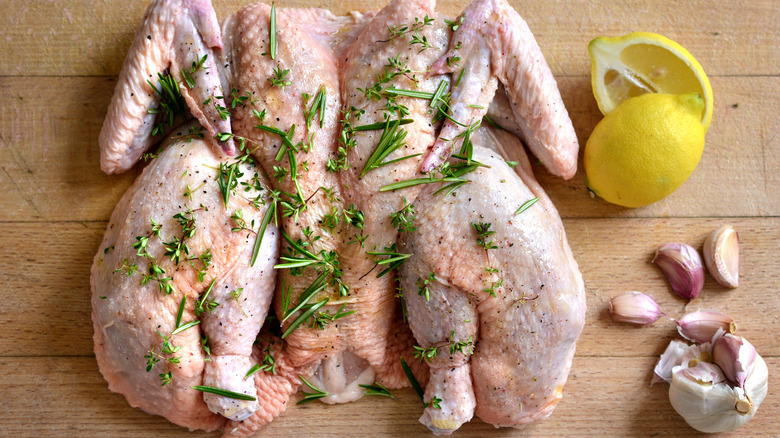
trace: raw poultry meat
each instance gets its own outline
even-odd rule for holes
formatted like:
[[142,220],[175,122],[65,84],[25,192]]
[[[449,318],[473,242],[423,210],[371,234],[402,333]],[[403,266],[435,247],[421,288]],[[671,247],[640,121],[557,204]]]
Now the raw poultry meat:
[[[258,398],[255,385],[243,378],[254,364],[250,359],[254,342],[270,306],[276,278],[273,267],[278,255],[279,232],[272,223],[267,227],[254,266],[251,261],[256,239],[253,231],[235,228],[261,220],[267,208],[259,203],[267,190],[264,178],[252,164],[236,164],[236,186],[243,188],[226,202],[219,185],[220,166],[227,157],[216,153],[204,141],[179,138],[166,147],[125,194],[115,208],[99,251],[94,260],[91,278],[95,352],[100,369],[112,390],[124,394],[130,404],[187,427],[214,430],[222,427],[226,418],[244,419],[258,409],[258,401],[247,401],[200,393],[190,387],[200,385],[216,387]],[[234,219],[237,211],[242,219]]]
[[450,50],[430,68],[435,73],[452,73],[457,80],[449,103],[454,121],[448,119],[442,128],[433,149],[423,164],[423,170],[430,171],[446,159],[459,142],[454,140],[466,129],[464,125],[480,122],[493,98],[499,83],[505,87],[515,122],[520,128],[524,142],[551,173],[569,179],[576,173],[579,146],[577,138],[553,76],[527,24],[505,0],[474,0],[454,22],[461,23],[450,39]]
[[[276,8],[260,3],[243,7],[219,27],[209,1],[154,1],[146,14],[124,66],[101,135],[101,167],[108,173],[127,170],[151,144],[152,133],[168,132],[171,101],[165,97],[166,68],[187,107],[204,129],[189,128],[192,143],[169,146],[148,168],[116,208],[117,221],[125,225],[123,243],[98,256],[92,269],[96,354],[112,390],[124,393],[130,403],[191,428],[224,428],[226,436],[247,436],[280,414],[304,378],[323,391],[325,403],[351,402],[366,393],[359,385],[378,382],[392,388],[408,385],[398,358],[405,357],[425,387],[428,406],[420,420],[437,433],[450,433],[475,414],[496,426],[516,426],[548,415],[560,398],[585,312],[582,283],[554,207],[535,181],[520,141],[512,133],[478,126],[486,112],[524,140],[551,172],[569,178],[576,171],[577,141],[551,73],[524,21],[502,0],[476,0],[453,25],[436,18],[434,0],[394,0],[378,12],[337,17],[325,10]],[[186,242],[192,255],[204,250],[203,233],[223,244],[233,258],[214,260],[201,282],[194,282],[199,264],[170,264],[170,245],[155,240],[148,208],[157,208],[166,230],[176,229],[181,193],[195,193],[170,177],[199,162],[211,163],[202,172],[211,196],[227,183],[230,203],[218,197],[193,210],[199,231]],[[134,259],[145,273],[153,257],[171,275],[174,291],[179,291],[178,278],[188,278],[183,319],[177,316],[179,294],[152,296],[149,288],[163,283],[154,279],[143,286],[121,274]],[[155,358],[154,373],[130,369],[114,328],[128,325],[136,331],[123,337],[136,340]],[[476,230],[465,219],[479,216],[502,241],[489,250],[466,244]],[[541,198],[519,217],[508,219],[506,202],[495,208],[496,199]],[[256,337],[274,294],[275,321],[282,336]],[[257,402],[193,390],[199,384],[256,397]],[[496,154],[490,147],[521,162],[517,178]],[[133,233],[149,238],[149,258],[132,246]],[[422,351],[442,353],[428,362],[413,359],[415,337]],[[180,343],[191,356],[177,364],[166,360]],[[207,290],[217,306],[211,313],[196,309]],[[264,238],[256,265],[249,262],[258,231]],[[434,235],[460,248],[457,254],[446,253]],[[113,217],[103,246],[117,239]],[[176,328],[197,317],[201,323],[179,333]],[[211,357],[199,345],[202,328]],[[230,167],[243,173],[231,185]],[[406,316],[396,299],[403,290]],[[186,401],[182,406],[170,406],[173,399]],[[416,294],[425,288],[429,301]]]
[[[301,384],[300,376],[317,376],[311,380],[330,395],[320,400],[331,403],[351,401],[364,394],[358,384],[373,384],[375,373],[361,352],[352,348],[349,329],[367,317],[347,280],[349,268],[342,251],[352,233],[360,232],[356,209],[344,205],[340,198],[341,188],[337,174],[326,169],[328,158],[335,153],[340,105],[337,63],[334,48],[336,34],[341,26],[358,26],[357,20],[338,20],[326,10],[275,10],[276,39],[278,43],[273,57],[261,55],[272,50],[269,43],[271,7],[263,3],[244,7],[224,23],[224,33],[226,41],[225,62],[229,83],[236,94],[250,97],[234,108],[234,132],[247,140],[255,156],[263,165],[279,196],[278,207],[285,239],[282,264],[304,263],[299,267],[280,269],[275,310],[281,321],[285,347],[276,356],[276,373],[258,373],[255,377],[256,385],[268,391],[265,405],[252,418],[227,425],[226,434],[246,435],[276,417],[286,407],[288,400]],[[376,343],[374,347],[384,351],[384,344],[368,330],[364,336]],[[311,308],[315,323],[292,324],[305,318]],[[331,322],[327,316],[344,315]],[[313,25],[318,32],[309,31]]]
[[[99,137],[102,170],[107,173],[121,173],[132,167],[151,146],[157,125],[162,129],[173,124],[175,113],[184,110],[162,106],[160,94],[167,94],[163,83],[158,83],[158,75],[169,68],[174,77],[181,78],[185,70],[191,79],[180,90],[191,113],[208,132],[207,141],[220,145],[225,154],[234,155],[235,149],[232,139],[218,141],[213,138],[218,132],[231,132],[229,118],[223,118],[217,108],[224,105],[215,53],[222,48],[221,34],[215,13],[209,0],[154,0],[147,10],[142,23],[136,32],[133,44],[124,63]],[[163,113],[160,122],[155,123],[159,113]],[[214,104],[206,105],[207,100]]]
[[[448,196],[435,195],[437,187],[427,187],[414,203],[418,211],[417,230],[402,236],[400,250],[413,256],[401,267],[401,279],[411,327],[422,349],[430,351],[431,376],[425,394],[427,406],[420,421],[437,434],[450,434],[475,413],[484,421],[497,426],[518,426],[549,415],[560,399],[574,352],[576,341],[584,325],[585,306],[583,282],[566,240],[562,224],[554,207],[532,175],[529,163],[518,140],[510,134],[489,127],[479,129],[472,135],[473,159],[484,164],[468,175],[469,182]],[[499,156],[484,147],[499,149],[520,163],[516,175]],[[537,197],[538,201],[519,214],[514,213],[522,204]],[[434,398],[440,399],[440,409],[431,403]]]

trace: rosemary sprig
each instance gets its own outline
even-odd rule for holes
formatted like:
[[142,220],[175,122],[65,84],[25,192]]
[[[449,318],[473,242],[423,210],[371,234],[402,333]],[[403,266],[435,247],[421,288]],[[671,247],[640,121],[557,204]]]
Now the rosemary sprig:
[[[370,124],[362,125],[351,127],[351,130],[355,132],[368,131],[375,130],[384,129],[387,123],[387,121],[383,122],[379,122]],[[415,122],[413,119],[403,119],[398,120],[392,120],[392,122],[397,122],[399,126],[401,126]]]
[[314,391],[313,393],[303,392],[304,398],[296,403],[298,405],[306,403],[326,397],[332,395],[314,386],[301,376],[299,374],[299,379],[305,384],[312,390]]
[[300,316],[294,320],[281,336],[282,339],[284,339],[292,333],[299,326],[307,320],[318,310],[326,304],[329,300],[329,298],[324,298],[324,299],[312,305],[304,312]]
[[514,214],[517,215],[523,212],[529,208],[539,200],[539,197],[535,197],[531,199],[522,204]]
[[276,58],[278,43],[277,38],[277,34],[276,13],[275,4],[272,3],[270,15],[270,31],[269,29],[270,37],[270,55],[272,60],[275,60]]
[[360,384],[359,387],[366,389],[365,395],[370,396],[378,396],[387,397],[395,399],[397,398],[391,393],[389,389],[379,383],[375,381],[373,385],[366,385]]
[[196,386],[192,386],[191,388],[199,391],[215,394],[228,398],[251,401],[257,401],[256,397],[219,388],[209,386],[200,385]]
[[[150,114],[163,114],[163,120],[167,117],[169,126],[173,126],[175,118],[186,114],[186,105],[180,90],[179,85],[175,78],[168,74],[164,76],[158,72],[159,88],[147,79],[147,82],[158,96],[160,100],[159,108],[151,108],[146,111]],[[152,130],[152,136],[162,134],[164,130],[164,123],[157,123]]]
[[415,377],[411,369],[402,356],[400,359],[402,369],[404,372],[412,387],[422,402],[424,403],[424,392],[419,383]]
[[384,248],[384,251],[367,251],[367,254],[382,257],[386,256],[386,258],[376,261],[376,264],[382,266],[388,266],[376,276],[378,279],[393,270],[401,266],[405,260],[412,256],[410,254],[398,253],[396,243],[393,243],[389,246]]
[[388,117],[385,123],[384,130],[376,147],[367,161],[360,175],[360,179],[367,173],[372,170],[387,164],[382,161],[394,151],[406,144],[405,140],[407,133],[405,130],[398,130],[399,125],[397,121],[391,123]]
[[190,328],[200,324],[200,320],[194,320],[177,327],[171,334],[172,336],[180,333]]
[[[255,263],[259,254],[263,239],[268,226],[273,218],[276,223],[276,214],[278,198],[278,193],[274,191],[265,213],[261,221],[257,234],[251,257],[250,266],[254,266]],[[277,197],[273,197],[275,192]]]

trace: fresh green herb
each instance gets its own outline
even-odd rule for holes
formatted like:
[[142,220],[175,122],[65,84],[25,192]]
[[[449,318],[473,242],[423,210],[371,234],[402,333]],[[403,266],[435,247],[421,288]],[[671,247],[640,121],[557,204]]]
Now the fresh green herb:
[[114,273],[122,271],[126,276],[132,277],[134,273],[138,271],[138,267],[135,261],[131,261],[127,259],[124,259],[122,265],[117,269],[113,271]]
[[357,209],[354,204],[350,204],[349,208],[343,211],[344,216],[347,222],[351,225],[361,230],[364,228],[365,219],[362,211]]
[[487,292],[490,296],[495,297],[497,296],[497,289],[501,287],[503,284],[503,280],[504,279],[500,278],[497,280],[492,282],[488,282],[488,287],[484,288],[482,292]]
[[[150,108],[146,111],[150,114],[162,114],[163,120],[168,119],[168,126],[174,126],[175,118],[179,116],[184,117],[186,113],[186,106],[177,81],[169,74],[163,75],[158,72],[159,88],[154,85],[151,81],[147,80],[147,82],[152,88],[159,98],[159,108]],[[153,136],[164,133],[164,123],[160,122],[154,126],[151,134]]]
[[180,333],[190,328],[200,324],[200,320],[194,320],[179,326],[172,332],[172,336]]
[[257,401],[256,397],[219,388],[209,386],[200,385],[196,386],[192,386],[191,388],[202,392],[210,393],[222,396],[228,398],[250,401]]
[[403,196],[403,201],[404,205],[402,209],[389,215],[391,219],[393,227],[394,227],[400,232],[412,232],[418,230],[413,221],[416,221],[414,206],[413,204],[408,204],[406,198]]
[[[384,129],[387,124],[387,121],[383,122],[379,122],[371,124],[360,125],[350,128],[355,132],[367,131]],[[413,119],[401,119],[399,120],[393,120],[390,122],[397,122],[399,126],[401,126],[415,122]]]
[[387,118],[385,122],[385,128],[375,149],[367,160],[365,165],[360,175],[360,179],[367,173],[372,170],[381,167],[388,163],[383,163],[384,159],[393,152],[406,144],[405,140],[407,133],[404,129],[398,130],[399,125],[398,121],[392,122]]
[[184,67],[181,71],[182,76],[187,87],[191,89],[195,87],[195,82],[192,76],[194,73],[202,69],[205,69],[204,64],[208,56],[206,53],[203,57],[196,57],[197,61],[192,61],[192,68],[189,70]]
[[375,381],[373,385],[368,385],[360,384],[359,387],[366,389],[365,395],[370,396],[378,396],[387,397],[395,399],[396,397],[391,393],[389,389],[379,383]]
[[381,272],[376,277],[379,278],[402,265],[403,261],[411,257],[411,254],[398,253],[396,243],[393,243],[389,246],[384,248],[384,251],[367,251],[367,254],[383,257],[388,257],[376,261],[376,264],[382,266],[388,266]]
[[227,208],[230,196],[234,193],[238,185],[238,179],[244,175],[239,168],[239,162],[235,162],[227,166],[225,163],[220,163],[217,176],[217,183],[221,193],[225,208]]
[[472,222],[471,224],[476,232],[477,236],[477,244],[485,250],[496,249],[499,247],[490,240],[490,236],[497,233],[490,230],[491,223],[476,223]]
[[269,28],[270,38],[270,55],[272,60],[276,60],[277,48],[278,47],[277,34],[276,11],[274,2],[272,3],[270,15],[270,24]]
[[175,327],[178,328],[181,324],[181,322],[186,303],[186,296],[183,296],[178,309],[177,316],[175,323]]
[[241,311],[244,315],[246,317],[248,316],[247,315],[241,306],[240,302],[239,301],[241,295],[243,291],[243,288],[240,288],[235,291],[231,292],[228,294],[232,297],[227,300],[234,300]]
[[356,311],[351,311],[343,312],[347,304],[342,304],[342,305],[335,314],[332,314],[328,311],[324,312],[320,311],[315,314],[312,319],[310,323],[310,328],[317,328],[323,331],[327,325],[334,321],[352,314]]
[[303,392],[304,398],[295,404],[299,405],[306,403],[326,397],[331,395],[331,394],[320,389],[315,387],[305,379],[299,375],[299,379],[314,392],[313,393]]
[[427,404],[427,407],[430,407],[436,409],[441,409],[441,405],[439,404],[443,401],[442,399],[437,397],[438,396],[434,396],[430,403]]
[[267,79],[270,83],[271,81],[271,86],[278,86],[283,90],[284,88],[292,83],[292,81],[286,79],[286,78],[290,71],[289,69],[282,70],[280,66],[273,69],[273,75]]
[[455,31],[459,28],[459,26],[463,24],[465,18],[465,14],[461,14],[459,17],[454,20],[449,20],[445,19],[444,21],[447,26],[454,32]]
[[324,121],[324,114],[326,106],[326,90],[324,86],[320,88],[320,89],[316,95],[309,110],[305,112],[305,116],[307,128],[311,128],[311,123],[317,113],[319,116],[319,124],[322,128]]
[[[229,118],[230,114],[229,110],[225,107],[221,105],[218,104],[218,102],[215,102],[214,106],[222,120],[226,120]],[[227,140],[220,139],[220,141],[225,141]]]
[[196,301],[195,309],[195,313],[198,317],[203,313],[207,313],[211,311],[219,305],[218,303],[213,300],[207,301],[209,295],[215,284],[217,279],[215,277],[211,282],[208,288],[204,294]]
[[318,310],[326,304],[330,299],[326,298],[308,307],[299,317],[294,320],[281,336],[283,340],[284,339],[302,324],[306,321]]
[[436,91],[433,95],[430,102],[429,107],[433,108],[437,107],[438,101],[442,100],[442,97],[449,83],[448,81],[442,80],[439,84]]
[[206,357],[205,361],[209,361],[211,355],[210,348],[208,344],[208,338],[205,334],[201,333],[200,338],[201,336],[201,345],[203,350],[207,357]]
[[424,403],[424,392],[419,383],[415,377],[411,369],[402,356],[400,359],[402,369],[404,372],[412,387],[422,402]]
[[521,213],[528,209],[529,208],[539,200],[539,197],[535,197],[531,199],[522,204],[514,214],[516,215]]
[[431,272],[428,277],[424,280],[418,277],[417,283],[418,289],[418,295],[424,296],[427,302],[430,302],[430,291],[428,287],[428,284],[435,280],[435,273]]
[[271,201],[268,205],[265,213],[258,229],[254,247],[252,252],[250,266],[254,266],[260,250],[264,236],[268,226],[272,219],[276,222],[276,210],[279,193],[274,191],[271,195]]
[[424,361],[430,363],[438,354],[438,347],[434,346],[427,348],[423,348],[416,345],[414,347],[415,352],[414,356],[420,360],[420,363]]

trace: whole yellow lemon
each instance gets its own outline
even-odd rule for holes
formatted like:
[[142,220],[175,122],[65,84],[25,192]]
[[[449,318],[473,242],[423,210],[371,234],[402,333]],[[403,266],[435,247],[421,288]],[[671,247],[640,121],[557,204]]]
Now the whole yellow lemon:
[[704,148],[705,129],[701,121],[706,102],[698,92],[677,95],[648,93],[624,101],[602,119],[595,128],[586,144],[584,155],[584,163],[588,186],[591,191],[608,202],[627,207],[639,207],[653,203],[671,194],[687,180],[697,166]]

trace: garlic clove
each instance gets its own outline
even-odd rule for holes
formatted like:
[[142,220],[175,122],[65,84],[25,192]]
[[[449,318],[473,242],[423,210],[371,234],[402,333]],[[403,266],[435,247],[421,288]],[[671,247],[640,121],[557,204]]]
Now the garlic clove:
[[714,342],[712,353],[713,362],[719,366],[723,371],[725,376],[731,381],[739,385],[739,387],[744,388],[746,378],[758,355],[754,346],[746,340],[744,338],[727,333]]
[[730,225],[725,225],[715,230],[706,238],[703,248],[704,260],[707,268],[710,273],[717,282],[726,287],[735,288],[738,286],[739,269],[739,242],[738,233]]
[[679,243],[667,243],[657,248],[655,256],[652,262],[659,266],[665,275],[675,293],[686,299],[692,299],[699,295],[702,290],[704,282],[704,269],[702,260],[698,252],[692,247],[688,245]]
[[711,363],[705,362],[698,362],[695,366],[678,370],[681,373],[687,378],[695,381],[701,385],[712,385],[727,381],[726,378],[721,369],[717,366]]
[[684,315],[681,319],[675,321],[678,327],[679,334],[686,339],[696,342],[710,342],[720,327],[728,333],[735,333],[736,329],[736,324],[733,319],[721,313],[705,311],[698,311]]
[[649,324],[656,321],[660,316],[665,315],[660,309],[655,300],[650,296],[640,292],[630,291],[618,295],[612,298],[609,303],[609,310],[613,321],[640,324]]

